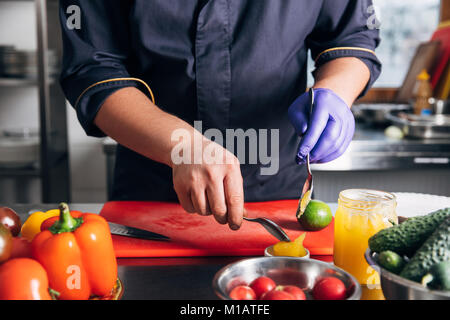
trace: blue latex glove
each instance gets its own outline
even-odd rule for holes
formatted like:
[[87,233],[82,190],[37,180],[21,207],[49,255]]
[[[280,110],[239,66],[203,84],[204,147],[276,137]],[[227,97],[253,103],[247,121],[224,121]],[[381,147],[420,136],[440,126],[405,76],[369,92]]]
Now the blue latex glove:
[[353,138],[355,127],[355,122],[354,117],[349,107],[342,99],[331,90],[320,88],[314,90],[315,98],[312,114],[310,116],[311,104],[311,97],[309,92],[302,95],[291,105],[288,111],[289,118],[297,133],[302,137],[298,151],[296,160],[298,164],[302,164],[306,162],[307,155],[310,154],[310,163],[324,163],[332,161],[342,155],[348,147]]

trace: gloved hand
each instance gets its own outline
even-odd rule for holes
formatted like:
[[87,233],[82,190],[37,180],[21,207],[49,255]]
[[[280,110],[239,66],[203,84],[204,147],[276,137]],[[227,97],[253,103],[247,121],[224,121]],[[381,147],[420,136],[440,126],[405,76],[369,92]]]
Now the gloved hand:
[[315,100],[311,115],[311,97],[309,92],[302,95],[290,106],[288,112],[289,118],[297,133],[302,137],[298,151],[296,160],[298,164],[305,163],[307,155],[310,154],[310,163],[325,163],[334,160],[343,154],[348,147],[353,138],[355,127],[355,122],[354,117],[348,105],[336,94],[332,90],[320,88],[314,90]]

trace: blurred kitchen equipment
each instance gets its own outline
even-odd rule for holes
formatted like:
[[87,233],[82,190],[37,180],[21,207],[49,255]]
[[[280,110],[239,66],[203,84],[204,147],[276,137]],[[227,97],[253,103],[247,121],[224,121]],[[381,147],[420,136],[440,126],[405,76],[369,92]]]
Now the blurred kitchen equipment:
[[252,218],[244,217],[244,220],[261,224],[266,230],[276,238],[281,241],[286,241],[290,242],[290,238],[287,235],[283,230],[282,228],[272,221],[266,218]]
[[40,143],[38,131],[37,129],[25,128],[16,128],[4,130],[0,136],[0,168],[26,168],[36,166],[39,160],[39,149]]
[[438,57],[440,46],[440,41],[436,40],[435,41],[431,41],[420,44],[416,51],[415,55],[410,65],[409,70],[401,87],[396,97],[396,102],[401,103],[408,103],[412,100],[413,96],[413,92],[416,81],[416,77],[420,74],[423,69],[432,70],[435,64]]
[[450,138],[450,115],[436,114],[438,115],[417,115],[400,112],[390,112],[385,117],[392,122],[392,123],[402,129],[406,136],[423,139],[446,139]]
[[[0,182],[0,203],[35,203],[40,202],[41,186],[38,176],[40,171],[38,171],[40,142],[38,134],[38,130],[30,128],[14,128],[5,130],[0,133],[0,168],[3,172]],[[20,172],[23,168],[23,173],[13,175],[9,175],[8,172]]]
[[448,79],[450,57],[450,24],[443,24],[436,29],[432,36],[431,40],[436,40],[440,42],[440,48],[438,53],[436,65],[433,72],[431,80],[432,85],[435,90],[435,94],[439,95],[444,86]]
[[[2,69],[1,73],[3,77],[24,78],[30,78],[34,79],[37,78],[38,72],[38,59],[36,51],[32,51],[18,50],[13,47],[4,47],[0,52],[0,65]],[[59,60],[55,50],[48,50],[49,75],[52,76],[57,74],[59,69]]]
[[[301,197],[300,197],[296,214],[297,218],[301,216],[304,212],[310,201],[312,197],[313,191],[313,178],[310,167],[310,154],[308,154],[306,160],[307,177],[302,189]],[[311,102],[310,113],[311,115],[314,106],[315,96],[313,87],[310,90],[310,96]]]
[[414,106],[414,113],[417,115],[427,115],[431,114],[431,109],[430,100],[433,94],[433,90],[430,81],[430,75],[425,68],[416,78],[416,82],[413,90]]
[[371,265],[380,274],[382,291],[387,300],[450,300],[450,292],[431,290],[427,289],[419,283],[408,280],[390,272],[381,267],[380,266],[377,261],[377,253],[372,253],[368,247],[365,253],[365,257],[369,265]]
[[393,111],[401,112],[399,111],[407,112],[412,111],[412,106],[407,104],[358,104],[351,107],[356,119],[361,121],[369,125],[378,126],[386,126],[390,124],[390,121],[386,117],[387,114]]
[[1,57],[3,56],[3,52],[14,50],[14,46],[6,45],[0,45],[0,76],[2,76],[4,75],[4,71],[3,60]]
[[265,276],[269,277],[279,285],[296,285],[305,291],[307,298],[311,298],[311,291],[318,280],[324,277],[336,277],[343,281],[347,289],[348,295],[347,300],[359,300],[361,296],[361,287],[353,276],[332,264],[312,259],[304,259],[292,257],[261,257],[257,258],[245,259],[226,266],[216,273],[212,283],[214,291],[218,297],[224,300],[231,300],[228,294],[234,287],[243,283],[248,283],[261,276]]
[[446,114],[446,115],[450,114],[450,100],[446,100],[431,98],[430,101],[432,113],[433,114],[437,115],[442,114]]

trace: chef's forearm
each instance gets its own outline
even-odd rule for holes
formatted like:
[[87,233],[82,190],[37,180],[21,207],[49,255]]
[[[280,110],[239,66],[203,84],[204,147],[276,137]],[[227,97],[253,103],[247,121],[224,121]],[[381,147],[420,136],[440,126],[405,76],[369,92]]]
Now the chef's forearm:
[[325,88],[333,90],[337,94],[346,102],[348,106],[351,106],[365,88],[370,78],[370,73],[369,69],[364,62],[357,58],[351,57],[346,57],[344,58],[339,58],[331,61],[323,65],[316,71],[314,88]]
[[152,103],[149,98],[136,88],[129,87],[119,90],[110,96],[104,103],[100,109],[95,119],[95,124],[106,134],[121,144],[144,156],[167,165],[172,166],[171,155],[171,151],[177,142],[171,140],[173,131],[177,129],[185,129],[193,133],[193,127],[182,120],[163,111]]

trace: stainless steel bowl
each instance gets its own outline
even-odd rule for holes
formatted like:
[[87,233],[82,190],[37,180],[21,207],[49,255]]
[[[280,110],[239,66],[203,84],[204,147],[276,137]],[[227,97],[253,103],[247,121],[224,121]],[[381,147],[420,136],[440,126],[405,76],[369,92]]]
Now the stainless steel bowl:
[[367,249],[365,255],[366,260],[380,275],[381,285],[384,296],[388,300],[450,300],[450,292],[430,290],[418,283],[401,277],[388,271],[380,266],[377,261],[377,253],[374,253]]
[[261,276],[266,276],[271,278],[279,285],[296,285],[303,289],[307,297],[311,298],[311,291],[317,281],[324,277],[334,276],[342,280],[347,288],[348,296],[347,300],[359,300],[361,296],[361,287],[355,278],[348,273],[332,264],[312,259],[300,259],[293,257],[259,257],[257,258],[245,259],[226,266],[217,272],[213,280],[213,288],[217,296],[225,300],[230,300],[228,293],[236,286],[244,283],[248,284],[255,279]]
[[390,121],[386,117],[387,114],[394,111],[397,112],[408,112],[412,110],[411,106],[407,104],[357,104],[351,107],[356,119],[360,120],[367,124],[375,126],[386,126],[390,124]]
[[406,135],[413,138],[428,139],[446,139],[450,138],[450,115],[446,115],[442,114],[422,116],[423,115],[417,115],[401,112],[391,112],[385,116],[395,125],[402,129],[405,134]]

